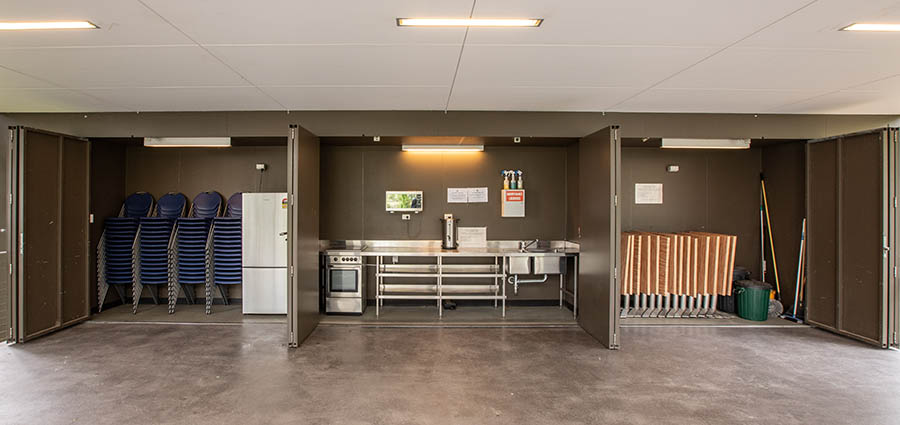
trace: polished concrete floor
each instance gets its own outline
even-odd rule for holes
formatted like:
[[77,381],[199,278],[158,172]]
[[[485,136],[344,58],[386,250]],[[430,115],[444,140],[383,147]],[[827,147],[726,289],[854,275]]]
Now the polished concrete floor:
[[89,322],[26,344],[0,347],[0,422],[20,424],[110,424],[133,423],[203,424],[369,424],[555,424],[600,423],[647,424],[675,423],[842,424],[895,424],[900,416],[900,352],[877,349],[811,328],[745,328],[655,327],[622,329],[621,351],[606,351],[579,328],[438,328],[372,328],[348,326],[320,326],[300,349],[287,350],[283,326],[276,324],[215,325],[119,324]]
[[436,306],[393,306],[389,305],[382,308],[380,315],[376,318],[376,309],[372,305],[361,315],[322,315],[320,323],[327,325],[397,326],[422,327],[452,327],[456,326],[473,327],[544,327],[577,326],[571,310],[554,306],[507,306],[506,317],[503,317],[501,308],[496,308],[489,306],[459,306],[453,310],[445,309],[440,317]]
[[105,309],[101,312],[90,317],[92,321],[108,323],[131,323],[135,322],[166,323],[218,323],[222,324],[229,323],[235,324],[246,323],[280,323],[286,326],[286,315],[243,315],[241,304],[221,305],[213,305],[211,314],[205,314],[205,305],[190,305],[180,304],[176,306],[175,313],[169,314],[167,305],[140,304],[136,314],[133,314],[132,305],[120,305]]

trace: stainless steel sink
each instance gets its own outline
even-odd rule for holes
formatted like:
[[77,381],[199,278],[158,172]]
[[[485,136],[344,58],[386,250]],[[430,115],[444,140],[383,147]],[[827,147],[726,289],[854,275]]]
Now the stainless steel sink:
[[565,274],[565,257],[559,256],[534,256],[528,258],[532,258],[534,274]]
[[508,273],[513,274],[531,274],[532,266],[531,256],[510,256],[509,259],[509,268]]

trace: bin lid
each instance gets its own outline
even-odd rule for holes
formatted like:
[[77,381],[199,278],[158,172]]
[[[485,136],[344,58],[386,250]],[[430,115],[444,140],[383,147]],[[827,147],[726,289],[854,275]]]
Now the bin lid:
[[739,280],[733,284],[738,287],[759,289],[768,290],[772,290],[773,286],[769,283],[753,280]]

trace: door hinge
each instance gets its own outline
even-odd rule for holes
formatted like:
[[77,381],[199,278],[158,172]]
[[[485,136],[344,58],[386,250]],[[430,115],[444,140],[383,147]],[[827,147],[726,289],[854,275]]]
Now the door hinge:
[[898,277],[898,268],[899,267],[895,266],[893,268],[893,277],[896,278]]
[[614,267],[614,279],[618,280],[619,276],[618,275],[618,268],[616,267]]
[[22,232],[21,234],[20,232],[19,249],[19,253],[20,255],[24,255],[24,232]]
[[614,206],[617,207],[618,205],[618,195],[614,195]]
[[896,331],[892,333],[892,345],[897,345],[898,341],[898,336]]
[[292,264],[290,267],[290,275],[293,279],[294,275],[294,267]]
[[294,333],[292,330],[290,333],[290,343],[293,344],[294,340]]
[[893,207],[896,209],[898,206],[898,198],[895,196],[893,199]]

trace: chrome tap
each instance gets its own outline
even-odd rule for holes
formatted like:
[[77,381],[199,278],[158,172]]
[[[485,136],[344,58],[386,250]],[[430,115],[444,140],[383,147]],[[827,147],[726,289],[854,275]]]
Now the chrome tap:
[[520,241],[519,245],[520,247],[520,251],[522,252],[526,252],[528,248],[529,248],[534,245],[536,245],[539,241],[539,239],[533,239],[535,240],[527,241]]

